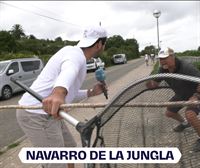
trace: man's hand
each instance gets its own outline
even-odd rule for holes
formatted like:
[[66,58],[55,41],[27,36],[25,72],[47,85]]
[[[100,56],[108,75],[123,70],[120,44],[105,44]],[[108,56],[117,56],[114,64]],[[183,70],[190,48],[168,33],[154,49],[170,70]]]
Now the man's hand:
[[59,116],[58,112],[59,112],[60,105],[65,103],[65,98],[67,94],[67,90],[65,88],[61,87],[55,87],[51,95],[44,99],[43,98],[42,104],[43,102],[43,107],[44,111],[51,115],[55,118],[58,118]]
[[198,84],[196,91],[197,89],[197,93],[200,93],[200,84]]
[[[198,101],[200,99],[197,97],[200,97],[196,95],[198,95],[198,93],[194,93],[192,97],[189,98],[189,101]],[[197,106],[193,105],[191,105],[192,108],[193,106],[193,108]]]
[[107,87],[107,85],[102,84],[104,83],[99,82],[93,86],[93,89],[89,89],[88,92],[88,97],[90,97],[98,95],[102,93],[103,93],[103,89],[104,87],[107,91],[108,90]]
[[195,92],[197,93],[194,93],[192,97],[191,96],[189,100],[195,101],[196,100],[200,100],[200,93],[199,92]]
[[189,101],[197,101],[199,99],[195,96],[193,96],[189,98]]
[[147,81],[146,86],[148,89],[154,89],[158,87],[159,85],[159,83],[155,81],[151,80],[149,81]]

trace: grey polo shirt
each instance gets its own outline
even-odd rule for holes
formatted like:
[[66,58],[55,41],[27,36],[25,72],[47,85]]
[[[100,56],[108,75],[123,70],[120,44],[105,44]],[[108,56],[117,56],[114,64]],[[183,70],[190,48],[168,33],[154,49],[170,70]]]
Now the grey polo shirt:
[[[187,99],[193,95],[196,91],[197,85],[199,84],[195,83],[186,81],[170,79],[166,79],[168,80],[165,80],[173,91],[174,91],[176,95]],[[196,77],[200,77],[200,71],[191,64],[177,58],[175,58],[176,69],[175,70],[173,73],[179,74],[192,76]],[[158,73],[169,73],[169,71],[164,69],[161,67],[160,66]]]

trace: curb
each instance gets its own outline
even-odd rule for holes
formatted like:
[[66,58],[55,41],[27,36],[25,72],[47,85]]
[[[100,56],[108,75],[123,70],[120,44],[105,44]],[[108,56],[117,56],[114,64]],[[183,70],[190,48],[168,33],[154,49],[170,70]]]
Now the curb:
[[15,144],[17,144],[18,145],[26,139],[26,136],[25,135],[21,137],[12,143],[6,146],[5,146],[1,149],[0,150],[0,156],[6,152],[13,147],[10,147]]

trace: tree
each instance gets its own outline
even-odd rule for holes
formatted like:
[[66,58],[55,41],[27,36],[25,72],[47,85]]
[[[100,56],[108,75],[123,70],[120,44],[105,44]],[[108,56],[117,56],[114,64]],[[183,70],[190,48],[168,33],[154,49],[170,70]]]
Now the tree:
[[62,38],[60,37],[58,37],[54,40],[57,42],[62,42]]
[[24,30],[23,30],[21,25],[17,24],[16,24],[12,27],[11,31],[11,35],[12,34],[14,38],[18,40],[25,36]]
[[0,31],[0,53],[3,52],[15,52],[16,48],[16,44],[15,40],[11,34],[9,32],[5,31]]
[[146,46],[144,49],[144,50],[141,51],[141,55],[143,55],[148,54],[148,55],[157,53],[157,51],[155,47],[156,46],[151,45],[150,46]]
[[31,34],[28,38],[31,39],[36,39],[36,37],[35,36]]
[[108,39],[106,43],[106,48],[104,49],[107,49],[113,47],[120,48],[123,44],[124,46],[124,39],[119,35],[115,35],[109,38]]
[[124,46],[125,52],[127,55],[128,59],[132,59],[140,57],[139,56],[139,46],[136,39],[132,38],[133,39],[127,39],[125,40],[125,44]]

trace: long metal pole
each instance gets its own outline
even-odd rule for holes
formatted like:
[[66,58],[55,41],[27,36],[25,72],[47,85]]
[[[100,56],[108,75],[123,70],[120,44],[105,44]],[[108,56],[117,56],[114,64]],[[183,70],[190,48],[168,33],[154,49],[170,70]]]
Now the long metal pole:
[[158,54],[160,49],[159,42],[159,26],[158,17],[156,18],[157,20],[157,34],[158,46]]
[[[41,102],[42,102],[43,98],[43,97],[28,87],[24,84],[22,83],[18,80],[11,77],[10,80],[22,88],[34,97]],[[76,127],[80,122],[70,115],[65,112],[61,110],[59,111],[59,115],[65,119],[67,121],[73,126]]]

